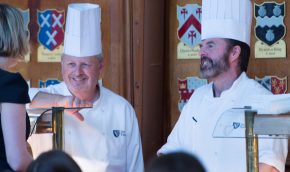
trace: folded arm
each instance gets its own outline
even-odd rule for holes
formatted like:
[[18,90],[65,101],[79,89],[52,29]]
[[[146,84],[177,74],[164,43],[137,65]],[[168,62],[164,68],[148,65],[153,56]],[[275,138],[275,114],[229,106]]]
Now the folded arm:
[[[92,102],[80,100],[80,99],[74,96],[65,96],[57,94],[54,94],[42,92],[40,91],[35,95],[30,104],[30,108],[42,108],[61,107],[67,107],[65,108],[72,107],[92,107]],[[80,120],[83,121],[84,119],[82,115],[79,112],[80,109],[75,109],[71,110],[66,110],[67,113],[74,116]]]

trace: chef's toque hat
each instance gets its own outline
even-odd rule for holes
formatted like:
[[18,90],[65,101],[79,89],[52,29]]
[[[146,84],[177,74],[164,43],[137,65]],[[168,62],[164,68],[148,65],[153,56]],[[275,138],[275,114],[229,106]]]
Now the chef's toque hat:
[[100,25],[101,21],[101,10],[98,4],[82,3],[72,3],[74,4],[69,4],[67,13],[65,33],[64,42],[64,54],[65,54],[77,57],[84,57],[98,55],[102,53],[101,36],[101,29]]
[[201,38],[202,40],[210,38],[227,38],[237,40],[245,43],[250,45],[251,28],[252,14],[252,4],[250,0],[202,0],[202,21],[201,19],[202,26],[202,31]]

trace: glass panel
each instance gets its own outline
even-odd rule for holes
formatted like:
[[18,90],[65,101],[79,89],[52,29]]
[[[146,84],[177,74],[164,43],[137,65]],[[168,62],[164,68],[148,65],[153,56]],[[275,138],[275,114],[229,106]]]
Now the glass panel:
[[[220,117],[217,122],[215,128],[213,132],[213,137],[218,138],[246,138],[245,133],[246,129],[245,122],[245,112],[248,111],[256,112],[248,108],[232,108],[234,109],[229,109],[224,112]],[[254,120],[254,133],[259,134],[258,138],[269,139],[282,139],[287,138],[290,133],[290,115],[261,115],[257,114]]]

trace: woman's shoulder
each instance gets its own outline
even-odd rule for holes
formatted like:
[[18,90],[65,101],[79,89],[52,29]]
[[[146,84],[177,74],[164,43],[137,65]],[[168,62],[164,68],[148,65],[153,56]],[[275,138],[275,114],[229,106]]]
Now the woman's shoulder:
[[23,87],[23,85],[27,85],[25,81],[21,75],[22,74],[9,72],[8,71],[0,70],[0,77],[1,81],[0,83],[1,89],[6,87],[11,88],[9,87],[14,86]]
[[1,96],[0,101],[2,102],[21,103],[26,103],[30,102],[28,95],[28,86],[26,82],[22,76],[18,73],[14,73],[6,71],[0,69],[0,81],[1,79],[0,86],[0,94]]

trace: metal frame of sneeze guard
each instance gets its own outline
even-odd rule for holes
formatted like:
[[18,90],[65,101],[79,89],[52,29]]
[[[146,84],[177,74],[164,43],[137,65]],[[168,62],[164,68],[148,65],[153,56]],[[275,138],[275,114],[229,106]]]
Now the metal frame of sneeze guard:
[[63,131],[63,121],[64,111],[64,107],[52,107],[52,123],[53,141],[53,149],[58,149],[63,150],[64,146]]
[[253,110],[245,110],[245,120],[246,130],[245,135],[246,133],[247,157],[247,171],[250,172],[258,172],[259,170],[258,151],[258,135],[264,135],[275,136],[269,138],[274,139],[280,139],[287,138],[290,134],[290,113],[272,114],[257,114],[257,111]]
[[28,113],[31,114],[39,114],[36,116],[38,116],[31,133],[32,135],[35,126],[38,122],[38,120],[42,115],[51,110],[52,112],[51,124],[52,128],[52,135],[53,133],[52,140],[52,148],[55,149],[64,150],[64,144],[65,140],[64,135],[64,110],[67,109],[73,109],[78,110],[88,108],[93,108],[91,107],[54,107],[50,108],[40,108],[28,109]]
[[[64,123],[63,125],[64,115],[64,110],[68,108],[66,108],[62,107],[53,107],[51,108],[35,108],[27,109],[27,112],[32,116],[37,117],[37,118],[30,134],[31,135],[41,116],[49,111],[51,111],[52,116],[51,119],[52,137],[52,148],[54,149],[58,149],[63,150],[64,148],[64,138],[63,131]],[[69,108],[70,109],[79,109],[77,108]]]
[[230,109],[224,112],[217,121],[213,135],[213,137],[222,138],[245,138],[246,142],[246,150],[247,168],[247,172],[259,172],[258,145],[258,139],[286,139],[290,134],[290,113],[272,114],[258,114],[256,110],[251,109],[251,107],[246,107],[244,108],[236,108]]
[[258,139],[257,134],[254,133],[254,120],[257,113],[256,111],[249,110],[245,110],[245,124],[246,130],[245,128],[246,142],[246,150],[247,168],[247,172],[258,172],[259,170],[258,151]]

